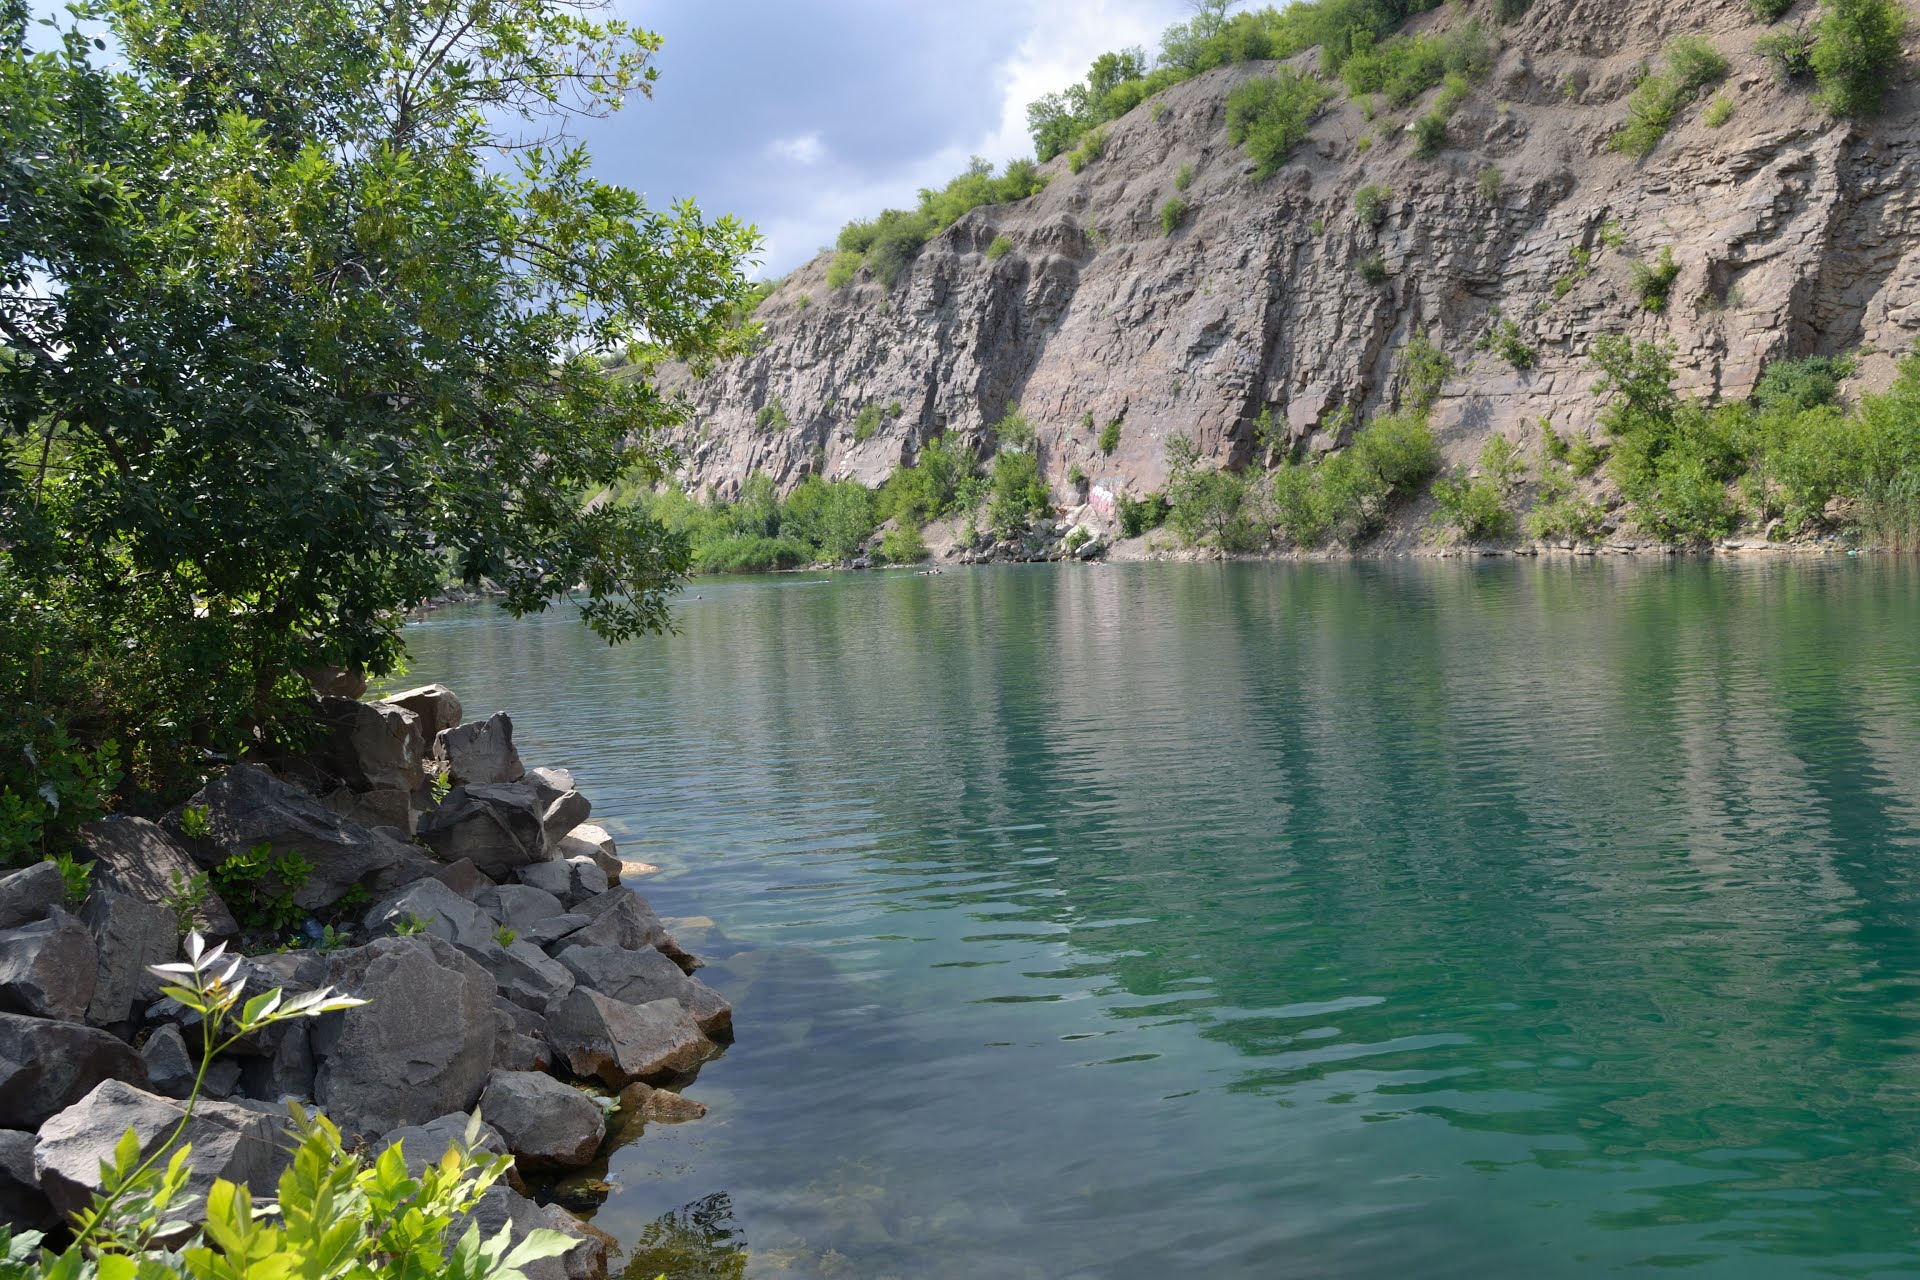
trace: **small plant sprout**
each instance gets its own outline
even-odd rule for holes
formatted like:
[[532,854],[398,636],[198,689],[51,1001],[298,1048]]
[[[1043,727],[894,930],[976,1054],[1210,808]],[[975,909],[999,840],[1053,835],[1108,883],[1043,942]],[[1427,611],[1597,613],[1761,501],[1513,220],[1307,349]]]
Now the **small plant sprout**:
[[396,936],[404,937],[418,935],[424,932],[437,917],[433,916],[422,917],[414,913],[408,913],[394,922],[394,931]]
[[500,947],[504,949],[512,946],[518,937],[518,931],[503,925],[495,929],[492,935],[493,941]]

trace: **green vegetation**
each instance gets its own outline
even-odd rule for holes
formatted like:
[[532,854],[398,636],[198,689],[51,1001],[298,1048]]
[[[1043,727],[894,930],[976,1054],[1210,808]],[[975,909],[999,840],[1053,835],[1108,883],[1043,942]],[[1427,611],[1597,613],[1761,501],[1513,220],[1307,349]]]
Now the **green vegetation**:
[[1169,473],[1166,521],[1187,546],[1205,546],[1226,553],[1257,550],[1267,542],[1272,521],[1264,509],[1266,488],[1260,473],[1244,474],[1203,465],[1191,437],[1176,435],[1169,438],[1166,445]]
[[1089,131],[1082,137],[1078,146],[1068,154],[1068,165],[1071,173],[1080,174],[1086,166],[1098,160],[1104,154],[1106,143],[1106,133],[1104,129],[1095,129]]
[[877,402],[870,402],[859,410],[854,423],[854,439],[856,443],[864,443],[876,433],[882,420],[882,410]]
[[1504,360],[1517,371],[1525,371],[1534,367],[1537,358],[1534,349],[1527,344],[1521,331],[1516,323],[1510,319],[1497,317],[1497,312],[1492,326],[1480,342],[1481,348],[1492,352]]
[[1528,537],[1538,540],[1592,541],[1598,534],[1605,513],[1599,505],[1578,496],[1574,489],[1568,469],[1563,466],[1551,466],[1542,476],[1534,505],[1525,516],[1524,527]]
[[757,429],[766,432],[782,432],[791,428],[791,422],[778,396],[773,396],[757,412],[755,421]]
[[1486,166],[1480,171],[1477,181],[1478,194],[1483,202],[1492,204],[1498,201],[1504,187],[1504,173],[1496,166]]
[[1749,8],[1757,19],[1770,24],[1778,21],[1792,6],[1795,0],[1748,0]]
[[1025,532],[1032,520],[1050,510],[1049,492],[1039,473],[1038,458],[1032,447],[1033,435],[1031,427],[1016,408],[1009,411],[995,430],[1001,445],[993,459],[988,507],[988,524],[997,537],[1010,538]]
[[1814,32],[1804,27],[1771,33],[1761,37],[1755,43],[1754,48],[1767,62],[1777,80],[1784,83],[1811,78],[1814,74],[1813,53],[1815,42]]
[[1284,68],[1273,75],[1254,77],[1233,88],[1227,103],[1227,129],[1229,141],[1242,147],[1256,163],[1256,180],[1265,180],[1278,170],[1293,147],[1306,137],[1311,120],[1330,94],[1318,80]]
[[840,250],[835,253],[828,266],[826,277],[829,288],[837,290],[843,288],[853,280],[864,263],[864,255],[850,250]]
[[1643,309],[1655,312],[1664,312],[1669,306],[1672,289],[1680,270],[1670,246],[1665,246],[1653,264],[1637,261],[1632,264],[1631,272],[1632,288]]
[[1477,20],[1470,20],[1446,32],[1429,35],[1397,36],[1377,43],[1363,30],[1353,37],[1351,51],[1339,71],[1351,95],[1382,93],[1394,107],[1407,107],[1451,73],[1476,80],[1491,70],[1493,45]]
[[1116,499],[1116,513],[1123,538],[1134,538],[1161,526],[1167,517],[1169,507],[1163,495],[1153,492],[1137,500],[1123,493]]
[[[1399,354],[1398,369],[1401,380],[1400,406],[1422,414],[1426,414],[1437,401],[1445,384],[1455,373],[1455,363],[1442,349],[1432,342],[1424,329],[1416,332]],[[1263,409],[1263,416],[1270,418],[1269,412]]]
[[1609,141],[1614,150],[1638,158],[1648,156],[1669,130],[1678,113],[1706,87],[1725,78],[1728,71],[1727,59],[1702,38],[1682,35],[1668,42],[1664,54],[1668,69],[1664,75],[1646,71],[1628,100],[1628,121]]
[[1508,501],[1519,472],[1517,445],[1497,434],[1484,444],[1477,469],[1472,475],[1458,468],[1434,481],[1435,527],[1449,530],[1470,541],[1503,540],[1513,536],[1515,521]]
[[[107,799],[151,813],[192,792],[207,761],[284,740],[309,722],[302,669],[333,664],[385,675],[402,660],[404,610],[452,578],[500,585],[509,611],[531,614],[572,595],[587,623],[611,641],[662,628],[686,550],[629,511],[584,509],[580,496],[663,464],[662,435],[680,419],[628,354],[709,360],[741,343],[736,323],[753,294],[739,270],[756,242],[747,226],[685,206],[651,210],[636,192],[597,181],[585,150],[567,140],[569,103],[596,114],[645,81],[657,40],[647,31],[536,3],[500,9],[451,0],[444,21],[400,22],[372,0],[269,6],[239,22],[213,21],[192,7],[133,0],[53,15],[29,42],[24,9],[1,20],[0,275],[6,351],[0,375],[0,820],[8,856],[59,851],[74,820]],[[525,148],[517,121],[557,143]]]
[[1708,128],[1718,129],[1724,126],[1732,118],[1735,108],[1735,102],[1731,95],[1723,91],[1715,95],[1702,115],[1703,122]]
[[492,940],[496,945],[502,948],[510,947],[518,938],[518,931],[503,925],[498,927],[493,931]]
[[1159,213],[1160,225],[1164,236],[1170,236],[1185,222],[1190,209],[1184,198],[1177,195],[1168,199],[1162,206]]
[[1380,529],[1393,503],[1411,494],[1432,474],[1438,462],[1438,448],[1422,411],[1404,409],[1378,418],[1358,433],[1346,448],[1309,463],[1286,462],[1274,475],[1275,516],[1280,529],[1298,546],[1311,547],[1330,539],[1352,546]]
[[1389,214],[1389,203],[1392,197],[1391,189],[1381,186],[1369,184],[1356,191],[1353,203],[1355,214],[1362,223],[1370,228],[1378,229],[1384,224]]
[[975,207],[1016,202],[1037,193],[1046,184],[1031,160],[1010,161],[997,178],[990,163],[975,157],[966,170],[939,189],[921,189],[915,210],[886,209],[874,218],[848,222],[838,235],[836,256],[829,272],[845,271],[848,279],[863,265],[884,287],[891,289],[906,266],[910,264],[925,244]]
[[1447,122],[1449,118],[1436,110],[1422,115],[1415,120],[1413,127],[1415,138],[1415,154],[1422,158],[1430,158],[1444,149],[1448,138]]
[[853,480],[827,481],[817,475],[806,478],[783,500],[778,497],[772,477],[756,472],[743,482],[739,497],[731,502],[714,499],[702,504],[675,487],[630,492],[621,500],[685,541],[690,550],[693,570],[702,573],[766,572],[819,562],[846,563],[859,555],[879,524],[891,513],[881,511],[880,495]]
[[1194,177],[1194,170],[1191,163],[1183,163],[1175,174],[1174,185],[1177,191],[1184,192],[1190,187]]
[[235,854],[208,872],[212,889],[220,895],[243,928],[284,933],[299,926],[306,914],[294,901],[294,894],[307,883],[314,867],[296,853],[274,854],[270,844],[261,843],[251,846],[245,853]]
[[1819,82],[1818,101],[1835,116],[1862,117],[1877,114],[1901,57],[1906,12],[1899,0],[1825,0],[1811,56],[1811,65]]
[[1102,428],[1097,439],[1097,447],[1102,454],[1110,456],[1116,449],[1119,442],[1122,423],[1121,419],[1117,417],[1108,421]]
[[882,554],[888,563],[911,564],[926,560],[928,549],[919,529],[913,526],[902,524],[887,531],[882,538]]
[[1356,272],[1365,283],[1376,286],[1385,282],[1389,273],[1383,257],[1377,253],[1370,253],[1357,259],[1355,263]]
[[996,261],[1012,250],[1013,246],[1012,242],[1004,235],[996,235],[989,245],[985,252],[985,257],[990,261]]

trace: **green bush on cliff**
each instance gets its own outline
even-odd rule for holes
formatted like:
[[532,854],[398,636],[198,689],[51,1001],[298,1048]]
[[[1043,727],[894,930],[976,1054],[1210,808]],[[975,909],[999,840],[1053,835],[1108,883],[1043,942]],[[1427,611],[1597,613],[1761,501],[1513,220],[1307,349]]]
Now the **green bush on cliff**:
[[1836,116],[1870,116],[1878,113],[1901,56],[1906,13],[1899,0],[1826,0],[1809,60],[1819,82],[1818,101]]
[[917,206],[911,210],[886,209],[872,219],[857,219],[846,224],[838,234],[835,257],[829,268],[829,282],[849,280],[862,265],[889,290],[927,242],[976,207],[1014,202],[1034,195],[1046,184],[1031,160],[1011,160],[997,177],[990,163],[976,156],[965,171],[940,188],[921,189]]
[[1277,525],[1297,546],[1312,547],[1330,538],[1351,545],[1366,539],[1381,528],[1393,503],[1413,493],[1438,466],[1438,447],[1423,412],[1411,409],[1380,416],[1356,435],[1347,447],[1308,463],[1286,462],[1273,477]]
[[1188,546],[1203,546],[1226,553],[1246,552],[1259,549],[1267,543],[1272,523],[1265,506],[1265,486],[1260,476],[1203,465],[1191,437],[1176,434],[1165,442],[1169,474],[1165,497],[1168,508],[1166,521]]
[[1665,73],[1646,72],[1628,99],[1628,120],[1609,142],[1614,150],[1638,158],[1649,155],[1669,130],[1681,109],[1710,85],[1724,79],[1728,71],[1727,59],[1702,38],[1682,35],[1670,41],[1663,52],[1668,66]]
[[1256,164],[1256,180],[1262,180],[1277,172],[1295,145],[1306,138],[1312,119],[1329,95],[1326,87],[1317,80],[1285,68],[1272,75],[1253,77],[1232,89],[1227,100],[1227,130],[1229,141],[1242,147]]
[[597,112],[645,81],[658,39],[626,24],[536,3],[504,9],[453,0],[443,22],[399,23],[375,0],[261,6],[242,23],[211,22],[195,7],[130,0],[57,15],[55,30],[28,42],[24,5],[0,13],[0,267],[9,358],[0,364],[0,614],[9,741],[39,737],[50,721],[87,749],[115,742],[122,800],[156,805],[193,783],[198,762],[303,724],[301,668],[332,664],[387,673],[401,660],[404,610],[453,577],[499,584],[513,613],[538,612],[570,594],[589,625],[610,641],[661,628],[688,549],[631,507],[580,502],[635,473],[657,474],[678,409],[619,358],[645,333],[648,355],[707,360],[731,346],[751,292],[739,270],[756,239],[745,225],[683,205],[653,210],[633,191],[599,182],[576,144],[518,149],[510,121],[533,116],[530,133],[566,137],[568,103]]

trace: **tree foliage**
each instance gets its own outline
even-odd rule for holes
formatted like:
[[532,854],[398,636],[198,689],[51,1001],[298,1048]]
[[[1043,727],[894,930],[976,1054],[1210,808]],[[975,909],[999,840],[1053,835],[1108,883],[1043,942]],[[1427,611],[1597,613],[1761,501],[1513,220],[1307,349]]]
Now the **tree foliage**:
[[577,586],[585,622],[611,641],[666,625],[665,595],[687,568],[686,547],[629,508],[583,505],[584,495],[662,462],[655,440],[677,411],[645,378],[609,371],[619,355],[707,357],[729,345],[748,291],[738,268],[755,243],[752,229],[684,203],[664,212],[592,176],[586,151],[564,136],[569,117],[604,114],[652,82],[655,35],[552,0],[169,5],[148,0],[82,0],[49,52],[29,48],[23,6],[0,29],[0,333],[12,355],[0,367],[0,620],[9,706],[71,724],[89,742],[117,736],[130,771],[153,784],[188,747],[234,749],[277,718],[301,688],[293,672],[324,662],[385,673],[400,659],[399,611],[449,578],[499,583],[516,614],[541,610]]

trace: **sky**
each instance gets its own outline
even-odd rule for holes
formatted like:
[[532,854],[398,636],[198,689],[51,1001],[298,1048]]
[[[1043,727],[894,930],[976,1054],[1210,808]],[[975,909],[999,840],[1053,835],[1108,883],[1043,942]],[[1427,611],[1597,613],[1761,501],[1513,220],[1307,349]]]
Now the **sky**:
[[1024,117],[1027,102],[1081,78],[1099,52],[1136,44],[1153,51],[1165,26],[1192,16],[1186,0],[973,0],[774,2],[763,0],[619,0],[619,15],[663,37],[653,98],[635,97],[617,115],[580,127],[600,178],[642,191],[656,205],[691,196],[708,215],[729,212],[757,226],[765,242],[759,276],[782,275],[832,243],[844,222],[889,207],[910,207],[922,186],[941,185],[979,154],[998,164],[1033,152]]

